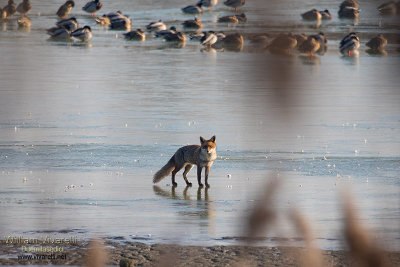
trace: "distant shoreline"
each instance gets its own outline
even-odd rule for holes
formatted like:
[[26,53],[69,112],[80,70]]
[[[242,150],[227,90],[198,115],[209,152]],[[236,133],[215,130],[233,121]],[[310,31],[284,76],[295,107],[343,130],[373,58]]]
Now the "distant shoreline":
[[[108,265],[119,265],[121,261],[136,266],[156,266],[161,264],[165,266],[277,266],[301,266],[303,258],[308,252],[305,248],[295,247],[277,247],[255,246],[236,245],[222,246],[185,246],[173,244],[155,244],[151,245],[138,242],[105,240],[99,252],[92,248],[88,250],[89,244],[84,242],[80,242],[66,245],[62,253],[43,253],[36,255],[33,253],[22,253],[20,244],[10,244],[0,243],[0,250],[4,252],[0,260],[0,265],[43,265],[47,264],[62,265],[84,265],[87,259],[87,254],[94,253],[97,259],[102,253]],[[348,252],[343,250],[320,250],[323,261],[327,266],[350,266],[354,265],[354,259],[350,258]],[[400,266],[400,251],[395,252],[385,252],[388,260],[392,266]],[[29,255],[36,256],[36,259],[29,259]]]

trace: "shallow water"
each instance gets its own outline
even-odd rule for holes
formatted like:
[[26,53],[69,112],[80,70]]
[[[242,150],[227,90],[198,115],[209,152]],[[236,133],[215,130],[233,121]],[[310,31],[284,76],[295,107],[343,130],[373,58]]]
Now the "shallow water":
[[[232,13],[221,2],[214,10],[201,15],[205,30],[214,29],[240,32],[247,36],[254,33],[301,32],[309,33],[324,31],[329,38],[326,55],[313,57],[271,55],[253,48],[246,38],[242,52],[218,51],[203,51],[198,42],[188,40],[183,48],[177,49],[149,36],[145,42],[129,42],[122,38],[122,31],[112,31],[96,25],[91,18],[80,10],[85,1],[77,1],[73,13],[80,23],[92,26],[94,38],[87,44],[49,41],[45,29],[53,26],[60,1],[51,1],[46,4],[34,4],[29,16],[33,22],[30,31],[19,30],[15,20],[1,22],[0,41],[0,236],[37,236],[45,232],[54,235],[77,235],[83,239],[98,236],[122,237],[151,243],[172,242],[201,245],[234,244],[243,236],[246,212],[254,203],[269,178],[277,175],[281,181],[276,204],[280,213],[278,227],[274,227],[261,243],[269,245],[301,244],[287,213],[292,209],[301,210],[313,224],[319,246],[325,249],[341,248],[341,189],[350,188],[364,224],[374,231],[388,249],[400,250],[400,183],[399,179],[400,161],[400,100],[398,68],[399,58],[398,45],[393,42],[400,35],[398,19],[376,15],[375,4],[360,0],[362,11],[357,25],[337,19],[337,3],[324,2],[278,1],[270,7],[248,2],[243,9],[250,22],[234,26],[216,24],[217,17]],[[156,186],[152,186],[152,176],[181,145],[198,143],[200,135],[208,138],[217,135],[218,158],[211,170],[210,189],[186,188],[179,173],[177,189],[170,187],[169,177]],[[133,28],[142,28],[151,21],[162,19],[174,26],[193,16],[181,14],[180,8],[186,6],[178,1],[134,1],[113,1],[105,4],[99,14],[120,10],[133,17]],[[351,28],[358,31],[363,41],[357,58],[342,57],[337,48],[340,40]],[[334,19],[321,25],[319,29],[301,20],[298,14],[314,7],[332,10]],[[386,57],[366,54],[365,42],[381,31],[390,37]],[[188,178],[194,182],[196,170],[192,170]]]

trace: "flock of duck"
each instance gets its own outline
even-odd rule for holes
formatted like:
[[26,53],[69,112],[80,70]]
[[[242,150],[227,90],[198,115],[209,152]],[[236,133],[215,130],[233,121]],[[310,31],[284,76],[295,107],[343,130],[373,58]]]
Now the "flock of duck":
[[[324,53],[326,50],[327,37],[321,31],[320,33],[307,36],[304,34],[279,34],[268,46],[271,52],[288,54],[293,48],[297,47],[300,53],[307,53],[310,57],[315,53]],[[339,45],[339,50],[343,55],[352,56],[358,55],[358,49],[360,46],[360,39],[356,32],[351,32],[342,38]],[[358,19],[360,10],[359,7],[359,3],[355,0],[345,0],[339,5],[338,17],[348,19]],[[387,40],[382,34],[378,34],[365,44],[369,48],[366,52],[380,54],[385,54],[384,48],[387,44]],[[322,11],[318,11],[316,8],[301,14],[301,16],[304,20],[320,22],[322,20],[328,20],[332,19],[331,13],[326,9]],[[392,1],[381,5],[376,9],[383,15],[391,15],[400,14],[400,1],[396,3]],[[261,42],[266,38],[261,36],[257,38]]]
[[[54,27],[47,29],[47,32],[51,39],[64,40],[75,38],[83,42],[90,40],[93,36],[91,27],[87,25],[79,28],[79,23],[75,17],[68,18],[71,11],[75,6],[74,0],[68,0],[61,6],[56,13],[59,19]],[[117,11],[107,13],[102,16],[94,18],[97,23],[103,26],[107,26],[113,30],[124,30],[129,31],[123,35],[127,39],[144,41],[146,38],[146,34],[143,30],[139,29],[131,31],[132,20],[121,12]],[[210,47],[218,41],[219,45],[239,47],[243,45],[243,36],[238,33],[227,35],[211,31],[207,32],[194,34],[190,37],[194,39],[198,38],[202,44]],[[161,37],[168,42],[185,42],[186,38],[185,34],[177,29],[173,26],[168,29],[165,23],[161,20],[149,23],[146,27],[147,31],[154,33],[154,37]],[[31,9],[30,0],[25,0],[15,8],[14,0],[9,0],[7,5],[0,10],[0,19],[10,19],[17,12],[21,13],[18,22],[19,27],[30,27],[30,19],[26,16]],[[218,4],[218,0],[201,0],[195,5],[190,5],[182,8],[182,12],[189,14],[202,14],[204,6],[210,9]],[[99,0],[93,0],[85,4],[81,9],[91,14],[93,18],[96,11],[99,11],[103,5]],[[237,23],[247,21],[245,14],[235,15],[222,17],[218,20],[222,22]],[[198,29],[202,28],[202,23],[197,16],[192,20],[183,21],[183,28]],[[245,0],[226,0],[223,4],[236,10],[245,4]]]
[[[326,48],[327,39],[321,31],[319,34],[307,36],[303,34],[299,34],[295,35],[289,34],[278,36],[272,43],[270,47],[278,52],[286,52],[297,46],[299,51],[302,53],[308,53],[311,57],[312,53],[324,51]],[[360,46],[360,39],[356,32],[351,32],[342,38],[339,45],[339,49],[342,54],[349,56],[358,55],[358,49]],[[359,7],[359,3],[355,0],[345,0],[339,5],[338,17],[348,19],[358,19],[360,10]],[[378,34],[366,43],[369,53],[385,54],[384,48],[387,44],[387,40],[382,34]],[[300,15],[304,20],[320,22],[322,20],[328,20],[332,19],[331,13],[326,9],[322,11],[318,11],[317,9],[313,9]],[[400,1],[396,3],[392,1],[381,5],[376,9],[383,15],[391,15],[400,14]]]
[[[273,53],[289,54],[293,48],[297,48],[299,52],[312,56],[316,53],[323,53],[326,49],[327,37],[322,32],[312,35],[283,33],[271,39],[266,33],[250,37],[250,43],[261,45],[265,49]],[[75,4],[73,0],[68,0],[55,12],[59,19],[55,26],[47,30],[48,35],[53,39],[66,40],[72,38],[85,42],[92,38],[92,31],[90,26],[79,27],[79,23],[75,17],[67,18]],[[131,30],[132,20],[121,12],[111,12],[95,18],[95,13],[101,9],[103,5],[99,0],[94,0],[86,3],[81,9],[90,14],[97,23],[115,30],[125,30],[124,37],[129,40],[145,41],[147,33],[141,29]],[[237,50],[242,50],[244,39],[240,33],[226,34],[214,31],[196,32],[203,27],[201,20],[196,16],[193,20],[187,20],[182,23],[183,28],[195,30],[189,37],[193,40],[199,40],[202,45],[211,48],[231,48]],[[167,42],[186,42],[186,35],[174,26],[168,28],[164,21],[161,20],[149,23],[146,27],[147,32],[154,33],[154,37],[161,37]],[[18,21],[19,27],[30,27],[30,19],[26,16],[31,9],[30,0],[23,0],[17,7],[13,0],[9,0],[7,5],[0,9],[0,19],[9,19],[17,12],[21,14]],[[360,46],[360,40],[356,32],[352,32],[343,37],[339,46],[339,50],[343,55],[352,56],[358,54],[357,50]],[[237,10],[245,4],[245,0],[225,0],[224,5],[235,9],[235,14],[218,18],[218,22],[225,23],[245,23],[247,19],[245,14],[236,14]],[[340,4],[338,14],[339,18],[358,19],[360,10],[357,0],[345,0]],[[200,0],[197,4],[187,6],[181,9],[184,13],[197,15],[203,13],[203,6],[209,10],[218,4],[218,0]],[[333,18],[328,9],[321,11],[313,9],[300,15],[305,20],[314,21],[329,20]],[[388,41],[380,34],[366,43],[370,52],[381,53]],[[381,5],[377,8],[381,14],[386,15],[400,14],[400,2],[391,1]]]

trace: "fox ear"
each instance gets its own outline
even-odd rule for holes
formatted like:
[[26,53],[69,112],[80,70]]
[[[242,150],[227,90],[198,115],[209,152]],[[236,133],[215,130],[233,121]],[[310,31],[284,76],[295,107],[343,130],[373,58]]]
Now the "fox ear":
[[214,144],[216,139],[216,138],[215,134],[209,141],[213,142]]
[[200,140],[201,144],[207,141],[206,139],[200,136]]

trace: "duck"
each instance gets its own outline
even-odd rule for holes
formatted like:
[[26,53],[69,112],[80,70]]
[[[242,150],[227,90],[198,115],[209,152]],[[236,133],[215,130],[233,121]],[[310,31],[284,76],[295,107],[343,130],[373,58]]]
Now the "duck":
[[123,17],[113,20],[110,21],[110,26],[109,24],[110,29],[117,30],[129,30],[131,29],[131,25],[132,23],[130,19],[126,17]]
[[75,5],[74,1],[70,0],[68,0],[62,5],[60,7],[56,13],[60,18],[66,18],[70,12],[71,10]]
[[204,32],[204,36],[200,39],[200,41],[202,45],[206,45],[210,47],[218,41],[218,37],[215,33],[214,31],[207,31],[209,32]]
[[201,0],[197,3],[201,3],[201,5],[207,7],[210,12],[211,8],[211,7],[216,6],[218,4],[218,0]]
[[264,34],[257,34],[250,37],[249,36],[250,43],[255,44],[260,44],[258,43],[264,44],[268,43],[270,39],[270,38],[269,34],[265,33],[266,34],[262,33]]
[[355,0],[344,0],[339,7],[339,9],[342,9],[346,7],[352,7],[358,9],[359,7],[359,5],[357,1]]
[[164,37],[164,36],[169,34],[173,34],[177,32],[177,30],[175,26],[171,26],[170,28],[166,30],[162,30],[158,31],[155,33],[155,37]]
[[244,39],[242,35],[239,33],[231,33],[233,34],[228,34],[218,41],[218,43],[221,43],[222,47],[228,50],[235,51],[241,51],[243,48]]
[[144,41],[146,39],[146,35],[145,34],[141,29],[137,29],[123,34],[125,38],[125,39],[130,40]]
[[359,37],[357,36],[355,32],[352,32],[347,35],[341,40],[339,49],[342,54],[346,54],[349,56],[351,56],[356,52],[360,45]]
[[107,26],[111,24],[111,22],[109,18],[105,13],[104,15],[100,17],[96,17],[95,20],[97,23],[98,24],[102,25],[103,26]]
[[104,15],[106,16],[111,20],[121,18],[119,17],[124,17],[124,16],[121,11],[118,11],[114,12],[110,12]]
[[291,49],[295,48],[297,45],[297,40],[294,35],[293,36],[290,32],[289,34],[280,34],[272,40],[271,44],[267,47],[272,53],[285,54],[290,54]]
[[224,36],[224,38],[220,41],[222,41],[226,44],[232,44],[234,45],[243,44],[244,40],[243,35],[242,35],[239,33],[231,33],[233,34],[228,34]]
[[317,33],[319,34],[312,35],[321,45],[322,46],[326,44],[327,43],[327,39],[324,33],[322,32]]
[[332,16],[328,9],[324,9],[326,10],[320,11],[319,12],[321,15],[322,20],[331,20],[332,18]]
[[152,22],[147,25],[146,28],[149,31],[158,31],[167,30],[167,27],[165,23],[161,20],[160,20],[156,22]]
[[344,45],[344,43],[348,41],[352,36],[356,36],[358,35],[354,32],[351,32],[344,37],[342,39],[340,43],[340,46]]
[[239,21],[241,23],[247,22],[247,18],[245,14],[246,13],[242,13],[238,15],[235,15],[235,16]]
[[82,10],[88,13],[91,13],[91,16],[94,17],[95,12],[99,11],[102,7],[102,3],[98,0],[94,0],[94,1],[87,2],[82,8]]
[[195,5],[190,5],[185,7],[181,9],[184,13],[195,14],[199,14],[203,13],[202,5],[203,5],[201,1],[199,2]]
[[7,17],[7,13],[0,7],[0,20],[5,19]]
[[200,41],[201,38],[205,35],[204,32],[195,32],[197,33],[193,33],[189,35],[189,37],[191,40],[195,40]]
[[23,17],[20,17],[17,21],[19,28],[25,28],[23,29],[30,28],[31,24],[31,20],[27,17],[25,16],[21,16]]
[[326,43],[327,43],[327,39],[324,33],[322,32],[317,33],[319,34],[311,35],[319,42],[320,46],[320,47],[316,52],[320,54],[324,54],[326,52],[327,48]]
[[109,13],[107,15],[110,20],[110,29],[119,30],[130,30],[132,22],[128,17],[124,15],[119,11],[115,12]]
[[9,0],[7,5],[3,8],[3,12],[5,12],[7,18],[11,18],[16,12],[16,9],[15,4],[13,0]]
[[183,27],[188,28],[193,28],[198,29],[202,28],[202,23],[198,17],[196,17],[192,20],[187,20],[182,23]]
[[303,33],[299,34],[295,34],[294,36],[297,42],[297,47],[299,47],[303,42],[307,40],[308,36]]
[[105,15],[110,19],[111,24],[113,21],[117,21],[123,19],[129,19],[129,17],[123,14],[122,13],[121,11],[118,11],[114,12],[110,12]]
[[398,9],[400,5],[400,2],[397,3],[397,5],[394,1],[390,1],[385,3],[384,3],[377,7],[378,11],[383,15],[394,15],[398,13]]
[[357,19],[358,19],[359,15],[359,9],[358,9],[354,7],[345,7],[342,9],[340,9],[338,13],[339,17],[340,18]]
[[74,37],[78,39],[83,42],[90,40],[92,38],[92,34],[91,27],[86,25],[86,26],[77,29],[71,33],[71,37]]
[[338,12],[339,18],[345,18],[354,19],[358,19],[359,9],[359,5],[357,1],[355,0],[344,0],[339,7],[339,11]]
[[239,22],[238,18],[234,15],[228,15],[226,16],[225,16],[218,18],[218,22],[223,23],[235,23],[235,24],[239,23]]
[[217,42],[222,41],[225,37],[226,39],[226,34],[225,36],[224,32],[217,32],[219,33],[215,33],[217,37]]
[[47,30],[47,34],[49,34],[51,39],[57,39],[61,40],[62,39],[69,40],[71,35],[71,31],[70,31],[63,27],[57,26],[58,27],[54,27]]
[[234,9],[236,13],[238,8],[243,6],[244,5],[246,0],[227,0],[224,2],[224,6],[225,4],[226,6],[234,8]]
[[31,9],[31,7],[30,0],[24,0],[17,6],[16,11],[19,12],[22,16],[26,16],[27,14]]
[[269,35],[267,34],[258,34],[256,35],[251,37],[250,39],[250,43],[256,47],[259,48],[263,49],[267,47],[270,43],[271,40]]
[[302,42],[298,49],[300,53],[307,53],[310,57],[314,55],[315,52],[319,50],[320,46],[320,43],[315,36],[316,35],[311,35],[303,42]]
[[387,44],[387,39],[382,35],[384,34],[378,34],[377,36],[372,38],[371,40],[366,43],[366,46],[370,48],[373,51],[382,51],[383,49]]
[[184,42],[186,41],[186,37],[182,32],[178,31],[177,32],[164,35],[163,37],[165,41],[170,42]]
[[305,20],[313,21],[318,20],[319,22],[322,18],[322,16],[321,14],[318,10],[314,9],[311,10],[301,14],[302,18]]
[[72,17],[72,18],[61,20],[56,23],[57,26],[60,26],[65,28],[71,31],[74,31],[79,28],[79,24],[75,17]]

